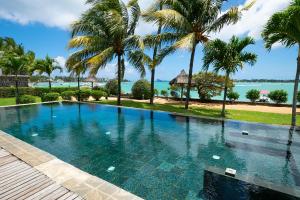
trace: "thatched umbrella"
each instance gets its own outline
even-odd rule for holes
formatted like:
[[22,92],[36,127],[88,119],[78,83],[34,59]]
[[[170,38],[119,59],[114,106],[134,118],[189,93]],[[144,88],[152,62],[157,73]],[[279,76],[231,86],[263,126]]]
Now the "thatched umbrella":
[[93,89],[94,85],[94,82],[97,82],[97,79],[94,77],[88,77],[88,78],[84,80],[87,82],[91,82],[91,86]]
[[[188,85],[188,74],[184,71],[186,70],[182,70],[179,75],[170,81],[169,83],[171,86],[175,85],[173,86],[177,86],[181,87],[181,102],[183,98],[183,91],[184,87]],[[194,84],[194,81],[192,81],[192,84]]]

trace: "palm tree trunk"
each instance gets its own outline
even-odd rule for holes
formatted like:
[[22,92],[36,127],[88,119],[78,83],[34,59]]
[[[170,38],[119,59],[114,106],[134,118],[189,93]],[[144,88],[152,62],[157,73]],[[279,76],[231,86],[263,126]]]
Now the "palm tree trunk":
[[221,116],[224,117],[225,117],[225,110],[226,102],[228,87],[229,74],[227,73],[226,72],[225,82],[224,93],[223,102]]
[[77,78],[78,86],[78,98],[77,96],[79,102],[80,100],[80,76],[79,74]]
[[191,54],[190,62],[189,71],[188,79],[187,92],[185,105],[185,109],[188,109],[189,105],[190,96],[190,92],[191,88],[192,80],[193,69],[194,61],[196,46],[197,45],[196,42],[193,46],[193,48]]
[[[151,70],[151,93],[150,104],[152,105],[154,102],[154,86],[155,82],[154,84],[155,80],[155,70],[156,66],[152,66],[153,68]],[[153,63],[156,59],[158,49],[158,45],[155,45],[153,55],[153,61],[152,59]],[[157,33],[157,35],[161,34],[161,31],[162,27],[163,26],[159,25]],[[160,10],[162,10],[162,5],[160,5]]]
[[15,93],[16,99],[16,104],[19,104],[19,91],[18,84],[19,86],[18,81],[18,77],[16,74],[15,79],[15,85],[16,89]]
[[118,55],[118,73],[117,71],[118,75],[118,92],[117,101],[117,105],[121,105],[121,78],[122,80],[121,75],[122,77],[121,70],[122,70],[121,67],[122,69],[121,64],[121,55]]
[[52,87],[51,84],[51,76],[49,74],[49,87],[50,91]]
[[294,88],[293,101],[292,110],[292,114],[291,129],[294,129],[296,125],[296,121],[297,107],[297,100],[298,86],[299,82],[300,68],[300,43],[299,46],[297,62],[297,69],[295,79]]

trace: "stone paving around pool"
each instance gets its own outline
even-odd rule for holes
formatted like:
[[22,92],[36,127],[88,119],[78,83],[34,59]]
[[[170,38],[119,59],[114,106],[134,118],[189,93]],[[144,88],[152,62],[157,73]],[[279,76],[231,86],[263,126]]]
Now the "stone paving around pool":
[[[14,137],[9,135],[2,131],[0,131],[0,147],[1,147],[41,172],[59,184],[76,193],[77,193],[87,200],[105,200],[115,200],[119,199],[126,200],[140,200],[143,199],[130,193],[108,182],[97,177],[91,175],[75,167],[60,160],[54,156],[28,144]],[[161,166],[164,168],[168,168],[168,166]]]

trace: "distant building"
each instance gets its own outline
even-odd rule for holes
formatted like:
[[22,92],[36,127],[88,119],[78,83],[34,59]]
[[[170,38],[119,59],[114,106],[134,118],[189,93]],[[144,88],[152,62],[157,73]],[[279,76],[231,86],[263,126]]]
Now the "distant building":
[[[2,73],[0,70],[0,87],[8,87],[15,86],[16,84],[16,77],[13,75],[2,75]],[[25,75],[18,75],[18,83],[19,87],[28,87],[29,85],[29,76]]]

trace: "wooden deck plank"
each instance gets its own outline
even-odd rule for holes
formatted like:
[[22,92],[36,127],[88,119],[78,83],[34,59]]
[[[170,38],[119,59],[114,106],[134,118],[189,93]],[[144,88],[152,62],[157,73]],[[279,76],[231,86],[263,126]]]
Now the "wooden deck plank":
[[54,182],[51,180],[49,180],[44,183],[39,184],[41,185],[36,185],[32,187],[28,190],[22,192],[16,195],[12,198],[12,200],[14,199],[19,200],[23,200],[29,197],[42,190],[50,185],[52,185]]
[[18,194],[18,193],[23,191],[35,185],[40,183],[41,182],[42,182],[47,179],[46,178],[41,176],[34,179],[27,184],[23,185],[21,185],[12,189],[8,191],[0,191],[0,199],[1,199],[9,194],[9,195]]
[[14,161],[19,160],[15,157],[13,156],[6,156],[0,159],[0,166],[2,166]]
[[65,200],[69,197],[73,195],[75,193],[69,192],[57,199],[58,200]]
[[27,169],[18,173],[12,174],[4,179],[0,181],[0,185],[6,184],[8,182],[12,181],[17,178],[23,178],[23,177],[28,175],[29,174],[34,173],[32,172],[36,171],[30,168],[28,169]]
[[27,200],[37,200],[41,199],[51,193],[58,189],[60,186],[58,184],[55,184],[51,185],[45,188],[32,196],[26,199]]
[[60,185],[55,183],[55,182],[45,175],[19,159],[4,149],[0,148],[0,199],[3,200],[37,200],[41,199],[48,200],[56,199],[65,200],[82,199],[79,195],[74,193]]
[[34,173],[29,175],[22,179],[17,179],[14,181],[10,182],[5,185],[1,187],[0,188],[1,192],[2,191],[6,189],[13,188],[23,184],[25,184],[31,181],[40,176],[40,174],[36,172]]
[[52,193],[44,197],[43,200],[51,200],[56,199],[62,196],[68,192],[68,190],[63,187],[60,187],[59,189]]
[[0,183],[6,182],[7,180],[12,178],[21,176],[25,173],[31,172],[35,170],[29,167],[26,168],[18,169],[17,171],[9,173],[10,174],[6,174],[2,176],[0,174]]

